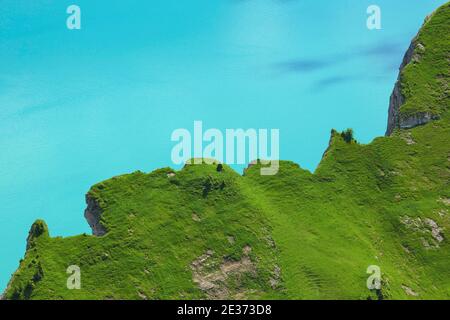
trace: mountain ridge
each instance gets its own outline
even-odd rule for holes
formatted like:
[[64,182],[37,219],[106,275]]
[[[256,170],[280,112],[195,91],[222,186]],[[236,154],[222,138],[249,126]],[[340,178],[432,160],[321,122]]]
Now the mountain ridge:
[[[44,221],[37,221],[30,230],[25,257],[10,282],[4,295],[6,299],[384,299],[448,299],[450,295],[450,249],[446,233],[450,226],[450,127],[448,109],[448,61],[440,61],[449,55],[448,37],[442,36],[442,26],[449,28],[450,2],[436,11],[425,24],[418,37],[427,52],[417,62],[412,58],[401,69],[397,90],[401,89],[407,102],[398,105],[397,116],[420,114],[425,110],[439,112],[439,117],[427,123],[419,123],[411,128],[393,127],[388,137],[379,137],[366,146],[332,130],[330,143],[316,171],[312,173],[289,161],[282,161],[277,176],[260,176],[260,164],[252,165],[241,176],[225,164],[220,171],[216,165],[188,165],[178,171],[166,167],[147,174],[139,171],[107,180],[92,187],[87,196],[88,207],[85,214],[96,236],[83,235],[66,238],[51,238]],[[381,290],[367,290],[367,266],[378,265],[383,273]],[[81,270],[81,290],[67,290],[67,267],[77,264]],[[431,85],[436,96],[424,108],[422,102],[430,95],[425,92]]]

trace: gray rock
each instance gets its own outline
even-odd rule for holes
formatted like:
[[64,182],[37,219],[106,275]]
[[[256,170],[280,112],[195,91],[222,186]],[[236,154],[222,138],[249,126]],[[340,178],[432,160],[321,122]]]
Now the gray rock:
[[391,95],[388,114],[388,122],[386,134],[388,137],[393,133],[395,129],[410,129],[427,123],[433,120],[439,119],[439,116],[426,112],[421,112],[406,116],[401,114],[400,111],[401,106],[406,102],[401,90],[401,73],[406,66],[412,62],[417,64],[421,59],[421,55],[426,50],[424,46],[416,41],[418,39],[414,39],[411,44],[404,57],[401,65],[399,75],[393,91]]
[[96,236],[101,236],[105,235],[107,231],[105,227],[102,225],[100,221],[102,213],[102,209],[101,208],[95,199],[91,198],[88,194],[86,197],[87,208],[85,209],[84,216],[89,224],[92,230],[93,235]]

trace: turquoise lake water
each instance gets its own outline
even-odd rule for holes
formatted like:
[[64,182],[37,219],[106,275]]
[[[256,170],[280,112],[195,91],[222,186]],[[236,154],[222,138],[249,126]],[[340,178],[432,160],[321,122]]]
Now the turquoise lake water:
[[[4,289],[24,252],[28,230],[35,219],[45,219],[53,236],[67,236],[91,232],[83,216],[85,194],[93,184],[113,176],[138,170],[147,171],[171,165],[171,132],[178,128],[192,129],[194,120],[202,120],[205,128],[255,128],[280,129],[280,158],[292,160],[313,171],[327,146],[331,129],[353,128],[359,141],[365,143],[385,133],[388,102],[403,55],[426,16],[445,0],[376,0],[382,11],[382,30],[367,30],[367,7],[375,1],[355,0],[326,1],[266,0],[202,0],[102,1],[2,0],[0,6],[0,290]],[[74,3],[81,7],[81,30],[67,30],[66,25],[66,8]]]

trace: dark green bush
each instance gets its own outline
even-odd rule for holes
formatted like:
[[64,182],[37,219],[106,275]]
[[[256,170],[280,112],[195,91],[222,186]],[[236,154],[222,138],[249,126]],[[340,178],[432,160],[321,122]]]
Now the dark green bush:
[[341,135],[345,142],[350,143],[353,141],[353,129],[350,128],[346,130],[341,133]]

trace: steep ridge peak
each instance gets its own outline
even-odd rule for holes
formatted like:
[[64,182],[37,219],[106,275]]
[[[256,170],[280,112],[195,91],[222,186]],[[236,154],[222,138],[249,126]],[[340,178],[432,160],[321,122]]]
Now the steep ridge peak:
[[441,118],[449,108],[450,102],[449,93],[450,61],[450,32],[447,22],[450,18],[450,2],[437,9],[434,13],[427,17],[419,33],[412,41],[410,46],[405,55],[400,68],[399,76],[390,99],[387,131],[385,135],[390,136],[396,129],[409,129]]

